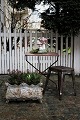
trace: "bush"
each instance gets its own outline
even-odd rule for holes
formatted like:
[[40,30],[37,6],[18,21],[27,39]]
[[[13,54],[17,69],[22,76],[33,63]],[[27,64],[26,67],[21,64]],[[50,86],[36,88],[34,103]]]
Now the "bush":
[[29,85],[33,84],[36,85],[40,82],[41,75],[40,74],[35,72],[33,73],[22,73],[21,71],[15,70],[17,71],[13,70],[12,72],[9,72],[10,78],[8,80],[9,84],[14,85],[14,84],[19,85],[24,82],[25,83],[27,83]]

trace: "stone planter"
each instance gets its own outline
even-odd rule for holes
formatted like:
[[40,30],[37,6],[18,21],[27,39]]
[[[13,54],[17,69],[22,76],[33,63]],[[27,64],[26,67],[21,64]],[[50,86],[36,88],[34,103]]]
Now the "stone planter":
[[43,94],[43,89],[40,85],[40,84],[35,85],[31,84],[33,85],[29,85],[25,83],[23,83],[19,85],[10,85],[9,83],[5,83],[7,87],[6,92],[6,102],[9,102],[11,100],[16,100],[14,99],[18,100],[18,99],[22,100],[26,100],[30,99],[35,100],[40,100],[38,101],[42,102]]

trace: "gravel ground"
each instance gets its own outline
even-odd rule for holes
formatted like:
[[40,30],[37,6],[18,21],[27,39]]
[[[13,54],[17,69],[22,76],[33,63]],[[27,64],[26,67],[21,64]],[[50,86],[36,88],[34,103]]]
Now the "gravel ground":
[[[73,93],[71,77],[70,76],[66,76],[63,89],[64,89],[62,98],[61,102],[58,98],[58,92],[55,86],[52,82],[49,82],[49,83],[44,96],[43,97],[43,101],[44,102],[40,103],[37,101],[12,101],[8,103],[6,103],[5,96],[6,89],[5,88],[5,81],[7,81],[9,76],[7,75],[0,75],[0,120],[80,120],[80,77],[78,76],[76,76],[76,90],[77,96],[74,96]],[[57,76],[55,75],[56,76],[52,76],[52,80],[53,78],[56,83],[57,83]]]

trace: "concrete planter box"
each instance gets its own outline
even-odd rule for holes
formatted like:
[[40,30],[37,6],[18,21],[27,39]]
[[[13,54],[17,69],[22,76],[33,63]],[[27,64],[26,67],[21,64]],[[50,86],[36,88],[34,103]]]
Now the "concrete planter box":
[[35,100],[40,100],[38,101],[42,102],[43,94],[43,89],[40,85],[40,84],[35,85],[31,84],[33,85],[29,85],[25,83],[23,83],[19,85],[10,85],[9,83],[5,83],[7,88],[6,91],[6,102],[9,102],[11,100],[16,100],[14,99],[18,100],[18,99],[22,100],[26,100],[30,99]]

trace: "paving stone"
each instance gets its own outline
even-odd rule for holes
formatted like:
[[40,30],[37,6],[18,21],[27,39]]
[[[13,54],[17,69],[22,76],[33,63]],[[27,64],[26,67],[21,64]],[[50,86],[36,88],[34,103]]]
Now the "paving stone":
[[[75,96],[73,95],[72,82],[71,77],[67,76],[64,84],[64,89],[62,98],[61,102],[58,98],[58,93],[57,89],[56,89],[54,84],[51,83],[53,82],[49,82],[49,84],[47,88],[44,96],[43,97],[43,101],[44,102],[40,103],[37,101],[12,101],[7,104],[5,98],[5,91],[6,91],[4,83],[8,78],[10,76],[6,75],[0,75],[0,120],[80,120],[80,77],[76,77],[76,86],[77,96]],[[55,78],[55,82],[57,83],[57,77],[55,76],[51,76]]]

